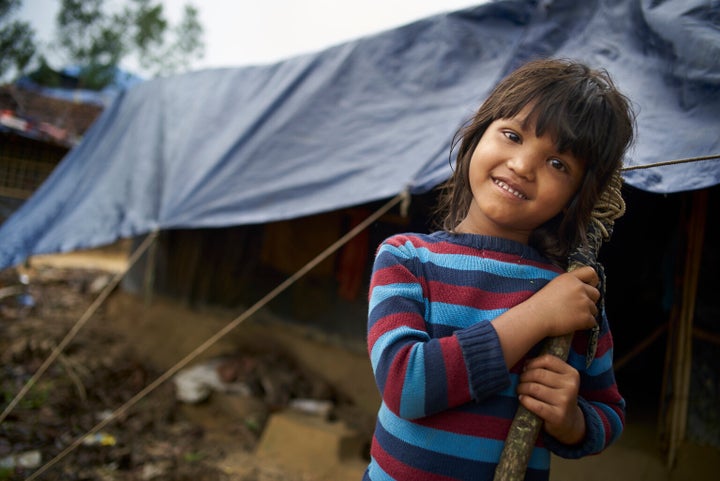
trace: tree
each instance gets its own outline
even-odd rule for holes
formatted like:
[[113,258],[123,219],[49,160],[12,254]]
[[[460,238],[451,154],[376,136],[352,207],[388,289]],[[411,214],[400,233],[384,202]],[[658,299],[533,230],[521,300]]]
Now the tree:
[[13,14],[21,6],[22,0],[0,0],[0,79],[5,80],[13,75],[24,70],[30,63],[36,53],[35,40],[35,33],[28,23],[12,19]]
[[58,43],[68,62],[75,63],[83,67],[80,80],[84,87],[98,89],[112,81],[117,67],[123,59],[136,55],[141,67],[153,75],[170,74],[188,68],[193,60],[204,56],[204,45],[202,40],[203,28],[199,21],[197,8],[186,4],[183,18],[177,26],[171,26],[165,17],[162,4],[149,0],[130,0],[121,11],[108,13],[105,0],[63,0],[57,17]]
[[35,37],[35,33],[28,23],[12,19],[13,15],[22,4],[22,0],[0,0],[0,79],[8,80],[15,76],[26,74],[32,67],[34,79],[48,85],[57,84],[59,76],[48,59],[60,58],[64,65],[74,64],[80,67],[79,81],[83,88],[100,89],[112,82],[118,67],[123,60],[134,58],[142,70],[141,74],[153,76],[170,74],[189,69],[193,62],[204,56],[203,28],[199,20],[198,10],[192,4],[186,4],[182,18],[177,25],[173,25],[166,19],[162,3],[158,0],[125,0],[125,6],[112,12],[108,10],[107,4],[116,5],[114,1],[96,0],[62,0],[56,20],[56,32],[57,40],[54,44],[52,55],[39,49]]
[[149,0],[134,0],[142,6],[138,11],[135,23],[134,39],[140,54],[140,64],[143,68],[152,70],[157,74],[172,73],[189,68],[193,58],[202,57],[204,53],[204,44],[202,40],[203,29],[199,19],[198,10],[190,4],[185,5],[183,16],[180,23],[172,28],[170,32],[173,39],[166,44],[163,37],[168,23],[162,21],[162,5],[152,7]]

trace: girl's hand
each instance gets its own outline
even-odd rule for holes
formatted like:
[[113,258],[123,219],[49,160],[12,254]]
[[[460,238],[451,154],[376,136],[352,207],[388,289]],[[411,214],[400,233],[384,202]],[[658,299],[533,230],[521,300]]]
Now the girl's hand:
[[570,272],[559,275],[532,296],[494,319],[492,324],[498,336],[507,367],[512,367],[535,345],[545,338],[566,335],[578,330],[589,329],[596,325],[595,315],[599,312],[596,304],[600,297],[600,292],[595,286],[600,282],[596,273],[591,267],[581,267]]
[[555,278],[528,300],[532,304],[538,320],[542,323],[546,336],[561,336],[579,330],[595,327],[598,310],[596,305],[600,298],[600,293],[596,286],[600,283],[594,268],[584,266],[567,273],[562,274]]
[[522,372],[517,390],[520,402],[523,406],[543,420],[546,432],[561,442],[567,444],[575,444],[581,442],[585,434],[585,421],[584,416],[577,402],[580,383],[580,377],[578,371],[558,357],[548,354],[529,360]]

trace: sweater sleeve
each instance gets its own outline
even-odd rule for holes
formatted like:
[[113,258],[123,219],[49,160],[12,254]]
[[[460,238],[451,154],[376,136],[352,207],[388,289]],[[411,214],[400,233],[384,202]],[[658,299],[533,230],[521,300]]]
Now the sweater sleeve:
[[[383,243],[378,250],[370,286],[368,324],[368,348],[376,382],[386,406],[398,416],[408,419],[421,418],[480,398],[479,391],[483,389],[494,393],[506,387],[510,383],[497,336],[490,323],[486,322],[440,337],[432,337],[426,318],[429,303],[417,260],[411,246]],[[481,375],[479,368],[469,369],[471,365],[486,363],[490,370]]]
[[581,379],[578,403],[585,417],[586,427],[586,436],[580,443],[570,446],[561,443],[545,433],[544,438],[547,447],[556,454],[565,458],[576,458],[601,452],[615,441],[621,435],[625,421],[625,401],[620,394],[616,382],[613,369],[613,344],[612,337],[606,317],[603,310],[600,334],[596,354],[590,365],[586,367],[586,352],[588,341],[587,332],[579,332],[575,334],[569,356],[568,362],[580,372]]

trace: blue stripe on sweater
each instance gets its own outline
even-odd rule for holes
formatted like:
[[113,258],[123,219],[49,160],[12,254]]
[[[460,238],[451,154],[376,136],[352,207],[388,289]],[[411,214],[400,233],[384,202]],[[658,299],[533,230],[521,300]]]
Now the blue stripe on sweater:
[[367,474],[369,475],[369,479],[373,481],[397,481],[386,473],[377,463],[374,459],[371,459]]
[[445,325],[457,328],[464,328],[469,327],[481,321],[489,321],[494,319],[507,310],[507,308],[488,310],[483,310],[461,305],[438,302],[430,303],[431,318],[434,325]]
[[[393,283],[395,284],[381,285],[377,285],[373,287],[370,298],[369,308],[369,312],[372,312],[376,306],[389,299],[394,298],[405,298],[414,300],[423,303],[424,299],[421,286],[417,283]],[[394,311],[398,311],[395,305]]]
[[[585,372],[587,375],[594,376],[600,375],[612,369],[613,355],[612,348],[600,357],[595,358],[589,367]],[[576,367],[580,366],[585,370],[585,361],[586,363],[585,353],[581,354],[571,350],[568,357],[568,363]]]
[[432,375],[428,376],[425,388],[425,405],[423,409],[425,415],[433,414],[448,407],[448,388],[447,384],[448,380],[447,369],[439,340],[432,338],[425,346],[425,360],[426,366],[430,366]]
[[[517,277],[502,275],[485,270],[486,264],[485,260],[479,260],[476,268],[468,270],[459,270],[453,267],[441,266],[431,263],[427,263],[423,264],[423,273],[427,278],[436,279],[443,281],[450,278],[454,279],[453,280],[452,286],[469,287],[496,293],[510,293],[517,292],[518,288],[518,281]],[[534,286],[533,289],[537,290],[549,282],[548,276],[536,277],[533,273],[528,272],[524,277],[523,275],[521,281]],[[537,269],[530,266],[515,266],[515,269],[523,269],[523,273],[530,269]]]
[[[409,328],[409,327],[402,326],[385,333],[378,338],[372,348],[370,355],[372,367],[375,372],[384,354],[390,363],[395,355],[395,351],[390,351],[388,346],[403,338],[409,336],[413,336],[419,341],[427,341],[429,338],[425,332]],[[397,348],[400,348],[406,343],[402,342]]]
[[612,435],[611,439],[611,443],[618,438],[621,433],[623,426],[622,422],[615,410],[604,404],[595,402],[590,402],[591,405],[603,412],[606,416],[611,426],[610,428]]
[[[383,426],[379,424],[376,428],[375,439],[385,451],[392,454],[397,461],[418,470],[462,480],[481,479],[491,479],[495,468],[494,461],[488,463],[477,460],[467,459],[451,454],[446,454],[434,448],[444,447],[441,439],[431,439],[427,440],[426,446],[420,446],[397,437]],[[371,470],[372,479],[375,480],[374,474]]]
[[423,344],[417,344],[413,346],[409,355],[408,366],[402,391],[400,407],[400,416],[407,418],[414,418],[424,416],[425,404],[426,379],[425,370],[425,350]]
[[[383,402],[378,414],[378,421],[387,434],[398,441],[402,441],[409,444],[407,450],[385,449],[389,452],[398,454],[402,452],[411,453],[413,448],[430,451],[435,457],[435,453],[483,463],[496,463],[504,446],[504,441],[482,438],[461,434],[453,433],[419,425],[399,417],[392,413]],[[550,454],[547,449],[535,448],[530,458],[528,466],[535,469],[549,469]],[[418,459],[409,453],[410,464],[417,465]]]

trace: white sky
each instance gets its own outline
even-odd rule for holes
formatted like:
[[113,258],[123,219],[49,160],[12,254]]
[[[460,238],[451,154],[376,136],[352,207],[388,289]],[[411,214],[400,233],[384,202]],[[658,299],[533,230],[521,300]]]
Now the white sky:
[[[194,68],[234,66],[272,62],[300,54],[316,51],[342,42],[402,25],[432,15],[464,8],[483,3],[487,0],[236,0],[190,0],[197,7],[204,30],[205,58],[195,64]],[[30,22],[43,44],[51,44],[55,19],[61,0],[23,0],[23,7],[18,16]],[[183,6],[188,0],[162,0],[167,17],[174,23],[181,17]],[[122,0],[110,0],[114,3],[122,3]]]

